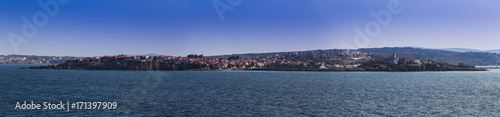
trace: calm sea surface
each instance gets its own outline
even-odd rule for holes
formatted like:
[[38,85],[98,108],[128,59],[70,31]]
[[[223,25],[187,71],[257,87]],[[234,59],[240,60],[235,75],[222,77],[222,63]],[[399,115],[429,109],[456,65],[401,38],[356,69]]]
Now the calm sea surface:
[[[446,72],[299,72],[277,71],[105,71],[83,70],[31,70],[17,69],[28,65],[0,65],[0,116],[38,115],[47,116],[60,115],[64,116],[85,115],[108,116],[500,116],[500,70],[494,69],[489,71],[463,72],[456,71]],[[16,103],[25,101],[38,103],[47,102],[74,102],[83,101],[118,102],[118,107],[114,110],[42,110],[15,110]]]

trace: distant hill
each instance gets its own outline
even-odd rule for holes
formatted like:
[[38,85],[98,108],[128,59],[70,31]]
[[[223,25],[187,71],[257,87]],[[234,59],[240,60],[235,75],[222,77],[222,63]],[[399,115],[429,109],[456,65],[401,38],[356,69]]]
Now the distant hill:
[[[369,53],[372,58],[384,59],[390,56],[395,52],[399,57],[403,57],[413,59],[426,60],[430,60],[458,65],[461,62],[468,65],[495,65],[500,62],[500,55],[495,53],[489,52],[481,52],[467,51],[472,49],[461,49],[457,48],[448,50],[436,49],[425,48],[413,47],[386,47],[382,48],[366,48],[356,49],[359,51]],[[227,55],[209,56],[216,58],[227,58],[231,56],[239,56],[243,58],[251,58],[259,56],[263,56],[287,53],[285,52],[270,52],[268,53],[259,53],[237,54]],[[341,50],[339,49],[329,49],[333,51],[336,50]],[[315,49],[310,51],[316,51]],[[499,52],[500,54],[500,50],[496,50]]]
[[464,48],[443,48],[438,50],[444,50],[458,52],[484,52],[481,50],[474,49]]
[[459,52],[487,52],[500,54],[500,49],[490,50],[479,50],[475,49],[461,48],[445,48],[440,50],[445,50]]
[[207,57],[220,58],[228,58],[232,56],[238,56],[242,58],[254,58],[260,56],[264,56],[276,54],[282,54],[286,52],[270,52],[268,53],[252,53],[238,54],[222,55],[207,56]]
[[381,59],[385,57],[390,56],[395,52],[399,57],[403,57],[413,59],[427,60],[431,60],[453,64],[457,65],[459,62],[463,62],[464,64],[473,65],[494,65],[500,62],[499,60],[500,56],[499,54],[487,52],[460,52],[444,50],[436,49],[426,49],[411,47],[387,47],[383,48],[367,48],[357,49],[360,51],[369,53],[374,54],[372,57]]
[[[495,53],[500,54],[500,49],[488,50],[480,50],[476,49],[464,48],[433,48],[439,50],[444,50],[458,52],[484,52]],[[415,47],[414,47],[411,48],[429,49],[433,49],[431,48]]]
[[[265,56],[279,54],[289,53],[287,52],[269,52],[267,53],[253,53],[237,54],[223,55],[219,55],[209,56],[207,57],[220,58],[228,58],[232,56],[240,56],[242,58],[254,58],[260,56]],[[328,49],[328,51],[342,50],[346,50],[344,49]],[[288,51],[291,52],[306,52],[304,51]],[[306,50],[309,51],[320,51],[318,50]]]
[[149,53],[147,54],[122,54],[112,55],[115,56],[123,55],[134,56],[162,56],[159,54],[153,53]]
[[495,49],[497,50],[487,50],[487,52],[495,53],[500,54],[500,49]]

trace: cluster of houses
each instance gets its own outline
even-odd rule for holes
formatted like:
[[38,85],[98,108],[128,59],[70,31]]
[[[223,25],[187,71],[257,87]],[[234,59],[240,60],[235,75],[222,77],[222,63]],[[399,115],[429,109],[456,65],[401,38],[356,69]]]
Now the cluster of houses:
[[[186,65],[192,65],[203,66],[204,68],[217,69],[245,69],[262,68],[269,67],[278,68],[282,67],[291,68],[295,67],[296,68],[319,68],[317,67],[326,68],[350,68],[357,67],[357,65],[342,65],[338,64],[332,65],[325,65],[324,62],[313,61],[312,59],[317,58],[330,58],[334,57],[353,58],[366,58],[368,54],[359,51],[343,50],[332,51],[330,50],[316,50],[314,51],[291,52],[248,58],[228,59],[224,58],[202,57],[186,57],[164,56],[130,56],[126,55],[112,56],[92,57],[82,58],[77,58],[69,59],[68,61],[76,62],[80,64],[98,64],[105,63],[110,61],[118,63],[127,62],[131,61],[134,62],[152,62],[168,64]],[[296,58],[305,58],[303,59],[294,59]]]
[[37,56],[19,55],[0,55],[0,64],[55,64],[60,63],[65,61],[70,57],[64,57],[66,58],[61,57],[57,57],[41,56]]
[[[229,59],[223,58],[201,57],[185,57],[163,56],[130,56],[126,55],[78,58],[69,59],[68,61],[72,61],[81,64],[98,64],[111,61],[114,62],[125,62],[129,61],[134,62],[152,62],[170,64],[179,64],[198,65],[205,66],[212,69],[233,69],[240,68],[247,69],[269,67],[297,67],[301,68],[305,67],[325,69],[336,68],[356,68],[359,64],[346,65],[340,64],[326,64],[323,62],[314,61],[311,59],[320,58],[336,58],[341,57],[353,60],[358,60],[355,58],[370,58],[367,53],[357,51],[345,50],[317,50],[313,51],[290,52],[279,54],[270,55],[251,58]],[[0,62],[11,61],[32,61],[36,63],[48,64],[50,60],[63,60],[63,57],[53,57],[45,59],[35,60],[29,60],[25,57],[6,55],[8,56],[0,56]],[[421,64],[429,61],[412,60],[407,58],[399,57],[398,58],[394,52],[392,56],[384,60],[384,64]],[[295,58],[306,58],[304,59],[293,59]]]
[[4,56],[0,56],[0,60],[13,61],[24,61],[28,58],[24,57],[12,57]]
[[281,54],[276,54],[275,57],[278,58],[290,59],[291,58],[306,58],[311,59],[320,58],[325,57],[323,58],[340,57],[344,57],[352,59],[364,58],[368,58],[369,57],[367,53],[358,51],[346,50],[313,50],[315,51],[310,51],[292,52],[288,52]]
[[274,58],[270,56],[266,57],[247,58],[241,59],[236,59],[214,58],[209,57],[201,58],[180,57],[168,56],[135,56],[122,55],[118,56],[104,56],[100,57],[78,58],[70,59],[67,61],[77,61],[81,64],[98,64],[103,63],[108,61],[121,62],[125,62],[129,61],[136,62],[153,62],[169,64],[190,64],[190,65],[194,64],[204,66],[215,69],[236,68],[251,68],[270,67],[274,67],[286,65],[291,66],[299,66],[303,67],[308,65],[311,61],[299,61],[285,60]]

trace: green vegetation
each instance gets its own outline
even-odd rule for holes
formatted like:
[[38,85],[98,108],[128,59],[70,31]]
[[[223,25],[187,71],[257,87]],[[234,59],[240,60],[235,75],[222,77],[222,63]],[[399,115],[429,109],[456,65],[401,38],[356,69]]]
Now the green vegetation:
[[203,58],[203,54],[199,55],[195,54],[190,54],[186,57],[191,58]]
[[387,47],[383,48],[369,48],[357,49],[360,51],[369,53],[372,58],[380,59],[384,59],[385,57],[390,56],[394,53],[397,53],[397,56],[406,58],[424,60],[432,60],[438,62],[448,63],[452,64],[457,65],[461,62],[465,65],[495,65],[500,62],[498,58],[500,58],[500,54],[485,52],[463,52],[465,53],[441,50],[431,49],[425,49],[406,47]]
[[234,60],[243,59],[239,57],[241,56],[232,56],[227,59],[228,60]]

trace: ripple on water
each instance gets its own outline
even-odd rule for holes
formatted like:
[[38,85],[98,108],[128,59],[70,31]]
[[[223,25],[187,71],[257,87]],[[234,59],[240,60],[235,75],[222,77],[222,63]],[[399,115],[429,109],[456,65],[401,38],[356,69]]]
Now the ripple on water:
[[[483,72],[291,72],[269,71],[157,71],[153,72],[143,71],[107,71],[47,70],[26,70],[17,68],[28,65],[0,65],[0,112],[0,116],[13,115],[55,115],[70,116],[74,115],[149,116],[499,116],[500,108],[500,70],[494,70]],[[68,112],[64,111],[30,110],[14,110],[15,103],[19,101],[33,101],[37,102],[48,101],[52,102],[67,101],[116,101],[120,104],[116,110],[76,110]]]

